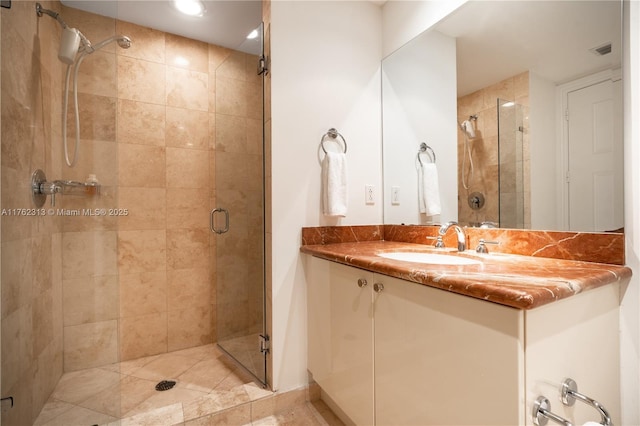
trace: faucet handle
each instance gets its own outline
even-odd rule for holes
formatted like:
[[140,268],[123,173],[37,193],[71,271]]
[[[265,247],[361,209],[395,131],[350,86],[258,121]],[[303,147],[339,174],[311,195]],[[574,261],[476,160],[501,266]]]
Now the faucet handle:
[[426,239],[431,240],[436,240],[435,244],[434,242],[434,247],[439,248],[445,248],[445,243],[444,245],[443,239],[441,235],[437,236],[438,237],[427,236]]
[[479,242],[478,246],[476,248],[476,252],[479,253],[487,253],[489,252],[486,246],[486,244],[492,244],[496,245],[500,244],[499,242],[495,241],[485,241],[484,239],[480,239]]

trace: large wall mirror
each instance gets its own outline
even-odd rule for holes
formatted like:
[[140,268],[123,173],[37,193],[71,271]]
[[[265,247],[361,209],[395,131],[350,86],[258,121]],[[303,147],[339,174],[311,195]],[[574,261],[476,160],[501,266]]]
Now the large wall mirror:
[[623,224],[622,122],[623,102],[621,74],[622,3],[614,1],[468,1],[440,22],[385,58],[382,65],[384,201],[384,222],[388,224],[436,224],[452,220],[472,226],[575,231],[621,231]]

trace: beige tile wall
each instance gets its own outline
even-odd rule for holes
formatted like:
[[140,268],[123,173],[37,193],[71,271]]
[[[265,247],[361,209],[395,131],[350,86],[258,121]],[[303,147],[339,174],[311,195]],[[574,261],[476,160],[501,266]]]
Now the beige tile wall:
[[[498,146],[497,99],[511,100],[528,108],[529,103],[529,75],[527,71],[472,93],[458,99],[458,124],[467,119],[472,115],[477,115],[476,128],[476,136],[471,143],[471,147],[474,165],[473,177],[468,179],[469,162],[467,157],[465,179],[470,189],[463,188],[462,175],[462,165],[463,155],[467,155],[464,146],[464,134],[458,130],[458,219],[463,223],[475,222],[480,223],[486,221],[499,223]],[[470,209],[466,198],[473,192],[479,192],[485,195],[485,206],[477,211]],[[528,161],[529,156],[528,141],[528,135],[525,134],[523,155],[525,159],[525,200],[529,198]],[[525,224],[530,222],[529,203],[525,201]]]
[[[40,167],[50,179],[59,176],[61,168],[61,149],[51,141],[60,139],[61,88],[62,74],[56,55],[59,38],[59,30],[54,20],[37,18],[34,1],[12,2],[12,9],[0,9],[1,43],[1,176],[2,238],[1,261],[2,327],[1,382],[2,397],[13,396],[15,406],[2,414],[1,424],[8,425],[32,424],[62,373],[63,322],[62,303],[61,253],[62,249],[61,220],[53,215],[34,217],[11,215],[12,209],[28,209],[34,207],[30,196],[30,178],[33,171]],[[42,1],[44,8],[56,8],[58,4]]]
[[[77,322],[64,324],[74,328],[65,346],[65,369],[71,370],[170,351],[212,342],[216,339],[216,239],[209,231],[209,209],[215,207],[217,195],[215,161],[216,153],[227,156],[217,174],[223,176],[242,170],[241,179],[234,179],[228,189],[233,199],[236,185],[262,181],[253,162],[262,161],[261,142],[261,90],[255,75],[255,59],[246,54],[150,29],[65,8],[65,19],[86,30],[85,35],[92,40],[99,40],[113,33],[128,35],[133,41],[132,47],[125,50],[111,46],[86,59],[82,68],[86,78],[80,86],[83,124],[81,128],[82,148],[80,167],[65,178],[84,180],[89,173],[95,173],[103,185],[101,197],[92,199],[66,197],[64,201],[75,207],[86,206],[127,209],[127,215],[115,218],[67,218],[64,229],[79,231],[73,238],[81,240],[73,259],[87,265],[81,279],[70,262],[64,269],[65,287],[76,296],[65,298],[65,312],[93,311],[94,315],[70,314]],[[231,317],[248,318],[240,313],[258,294],[254,291],[224,305]],[[242,250],[227,250],[232,256],[246,256],[247,236],[254,234],[251,227],[231,245]],[[245,192],[233,200],[246,215],[245,222],[250,223],[253,212],[249,210]],[[90,242],[97,239],[114,243],[113,252],[97,253]],[[106,306],[86,306],[87,293],[101,296],[89,300],[119,300]],[[90,288],[81,293],[73,292],[79,278]],[[230,278],[225,294],[232,294],[237,285]],[[238,280],[241,276],[232,269],[231,278]],[[116,286],[108,277],[117,274]],[[96,342],[96,330],[103,336]],[[91,348],[81,342],[93,341]],[[259,157],[246,154],[260,151]]]

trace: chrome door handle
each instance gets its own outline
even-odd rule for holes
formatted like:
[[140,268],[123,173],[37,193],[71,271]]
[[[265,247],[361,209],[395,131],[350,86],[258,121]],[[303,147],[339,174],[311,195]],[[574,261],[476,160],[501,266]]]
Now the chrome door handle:
[[[229,228],[229,213],[227,209],[221,208],[216,208],[210,211],[210,230],[217,234],[222,234],[228,232]],[[225,225],[223,229],[218,229],[215,227],[214,218],[216,213],[224,213],[225,217]]]

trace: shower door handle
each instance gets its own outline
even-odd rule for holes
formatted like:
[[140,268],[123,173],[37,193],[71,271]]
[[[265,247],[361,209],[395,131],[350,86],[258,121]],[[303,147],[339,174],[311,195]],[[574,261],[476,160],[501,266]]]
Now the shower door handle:
[[[222,234],[228,232],[229,228],[229,213],[227,209],[221,208],[216,208],[210,211],[210,230],[217,234]],[[224,228],[220,229],[215,227],[215,220],[214,220],[216,213],[224,213],[225,217],[225,223]]]

